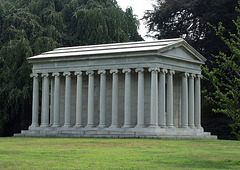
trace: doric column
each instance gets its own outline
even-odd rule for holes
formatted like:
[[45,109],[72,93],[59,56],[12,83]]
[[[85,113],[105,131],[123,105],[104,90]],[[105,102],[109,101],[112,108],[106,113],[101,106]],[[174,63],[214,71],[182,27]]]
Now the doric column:
[[201,124],[201,89],[200,80],[202,77],[201,75],[197,75],[195,79],[195,99],[194,103],[195,101],[195,106],[194,111],[195,109],[194,113],[195,111],[194,119],[195,119],[194,121],[196,128],[201,129],[202,129]]
[[94,71],[90,70],[91,71],[87,71],[86,73],[88,76],[88,119],[87,126],[85,127],[90,128],[94,127]]
[[54,125],[53,124],[54,110],[54,80],[52,76],[51,79],[50,83],[51,85],[50,84],[51,90],[51,94],[50,97],[51,95],[50,102],[50,126]]
[[33,91],[32,106],[32,122],[31,127],[37,127],[39,126],[38,119],[39,102],[39,85],[38,74],[35,74],[33,73],[29,76],[32,77],[33,77]]
[[172,128],[174,127],[173,124],[173,76],[175,73],[175,71],[171,70],[170,70],[167,75],[167,108],[166,123],[168,128]]
[[188,126],[188,79],[189,73],[184,73],[180,76],[182,77],[182,82],[181,99],[181,127],[183,128],[187,128]]
[[52,75],[54,78],[54,104],[53,108],[54,112],[52,113],[54,113],[53,120],[53,127],[59,127],[60,125],[60,73],[53,73]]
[[63,74],[65,77],[65,116],[64,127],[70,127],[71,125],[70,119],[71,117],[71,73],[69,72],[64,72]]
[[82,116],[82,94],[83,96],[82,91],[82,72],[80,71],[81,72],[77,72],[73,73],[77,76],[77,80],[76,95],[76,122],[75,127],[83,127]]
[[98,74],[100,74],[100,102],[99,100],[100,107],[100,117],[99,126],[97,127],[102,128],[106,127],[106,114],[105,116],[106,110],[106,71],[104,70],[100,70],[99,69]]
[[137,126],[135,127],[139,128],[137,127],[141,128],[144,127],[144,70],[143,68],[139,68],[135,70],[138,74],[138,91],[137,108]]
[[158,68],[149,68],[149,72],[151,72],[151,99],[150,104],[151,102],[150,107],[150,126],[148,127],[158,127],[158,72],[161,70]]
[[194,124],[194,82],[195,74],[190,74],[189,81],[189,94],[188,92],[189,96],[188,111],[189,115],[188,116],[188,123],[190,128],[194,128],[195,127]]
[[110,72],[113,76],[112,81],[112,123],[110,127],[111,128],[117,128],[119,127],[118,118],[118,70],[116,69],[114,70],[110,70]]
[[161,69],[160,75],[159,78],[159,112],[158,123],[160,127],[165,128],[166,126],[166,110],[165,106],[166,100],[165,102],[166,97],[165,90],[166,76],[165,76],[167,72],[167,70],[165,69]]
[[124,103],[124,126],[122,127],[127,128],[128,128],[132,127],[131,122],[131,69],[123,69],[122,71],[125,75],[125,86]]
[[48,127],[49,125],[49,74],[42,74],[43,79],[42,82],[42,111],[41,116],[42,118],[41,123],[41,127]]

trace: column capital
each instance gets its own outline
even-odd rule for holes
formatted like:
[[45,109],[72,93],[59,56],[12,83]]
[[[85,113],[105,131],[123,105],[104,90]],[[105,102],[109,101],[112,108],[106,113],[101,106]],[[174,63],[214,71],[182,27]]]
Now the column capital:
[[106,74],[106,71],[104,70],[100,70],[99,69],[98,74]]
[[168,74],[173,75],[175,74],[175,71],[174,70],[170,70],[169,69]]
[[94,71],[92,70],[88,70],[87,72],[86,70],[86,75],[93,75],[94,73]]
[[197,74],[196,77],[197,78],[202,79],[203,76],[201,74]]
[[37,79],[38,75],[37,73],[33,73],[29,75],[31,76],[29,77],[36,77]]
[[49,74],[48,73],[44,73],[40,75],[43,77],[44,77],[48,78],[49,76]]
[[110,70],[111,75],[112,74],[115,73],[118,73],[118,70],[117,69],[114,69]]
[[182,73],[181,76],[184,77],[189,77],[189,73]]
[[65,72],[64,71],[63,76],[69,76],[70,78],[71,74],[70,72]]
[[74,75],[79,76],[83,74],[80,70],[79,72],[74,72]]
[[53,78],[55,75],[56,77],[60,76],[60,73],[52,73]]
[[189,77],[194,78],[196,77],[196,74],[192,74],[192,72]]
[[168,70],[166,69],[161,69],[161,72],[164,74],[168,73]]
[[149,68],[148,71],[151,72],[160,72],[160,68],[154,67],[156,68]]
[[122,72],[125,73],[130,73],[131,71],[131,69],[123,69]]
[[144,72],[144,68],[137,68],[136,67],[135,72],[139,72],[143,73]]

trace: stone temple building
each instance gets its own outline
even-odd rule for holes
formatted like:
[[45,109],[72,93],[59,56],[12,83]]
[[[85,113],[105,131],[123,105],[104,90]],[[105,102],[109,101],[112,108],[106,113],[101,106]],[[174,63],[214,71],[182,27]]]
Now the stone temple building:
[[33,81],[32,123],[28,130],[22,130],[20,134],[14,136],[66,137],[101,137],[124,138],[166,138],[217,139],[208,132],[205,132],[201,126],[201,92],[200,81],[202,76],[200,65],[205,63],[206,59],[185,41],[180,38],[175,39],[167,39],[149,42],[133,42],[60,48],[35,56],[28,58],[29,62],[33,65],[31,77]]

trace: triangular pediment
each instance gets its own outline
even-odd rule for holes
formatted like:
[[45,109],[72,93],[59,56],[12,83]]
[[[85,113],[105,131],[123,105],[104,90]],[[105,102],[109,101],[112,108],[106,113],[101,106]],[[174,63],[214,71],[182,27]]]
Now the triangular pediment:
[[182,59],[190,61],[194,61],[203,63],[207,60],[203,56],[192,47],[183,40],[184,41],[178,42],[180,43],[172,44],[170,45],[165,47],[158,50],[159,54],[159,55],[163,55],[169,57]]

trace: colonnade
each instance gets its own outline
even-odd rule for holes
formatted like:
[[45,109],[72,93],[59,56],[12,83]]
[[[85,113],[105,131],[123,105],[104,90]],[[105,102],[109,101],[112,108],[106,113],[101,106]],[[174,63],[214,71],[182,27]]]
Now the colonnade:
[[[83,100],[87,100],[87,122],[85,128],[91,128],[95,127],[94,122],[95,117],[94,116],[94,80],[99,77],[100,81],[99,102],[99,123],[97,127],[102,128],[107,128],[106,118],[106,74],[110,73],[112,77],[111,122],[111,124],[108,128],[120,128],[119,119],[119,108],[119,74],[124,74],[125,78],[124,85],[124,123],[122,128],[130,128],[134,127],[139,128],[174,128],[173,117],[174,117],[173,108],[174,94],[173,87],[173,77],[176,75],[174,70],[164,69],[155,67],[153,68],[132,68],[122,69],[100,70],[95,71],[91,70],[87,71],[43,73],[44,74],[36,73],[30,74],[33,79],[33,91],[32,114],[32,122],[31,127],[39,127],[39,76],[42,80],[41,119],[40,127],[60,127],[60,76],[64,76],[65,80],[65,99],[64,122],[63,127],[71,127],[70,117],[71,119],[71,89],[72,91],[71,81],[72,77],[76,79],[76,117],[74,127],[84,127],[83,118]],[[181,113],[180,128],[201,128],[201,94],[200,83],[201,75],[199,75],[188,73],[178,73],[181,77]],[[131,76],[133,72],[137,72],[137,103],[136,110],[137,120],[135,125],[131,124]],[[151,72],[150,108],[149,112],[144,111],[145,98],[144,93],[145,88],[144,85],[145,80],[144,73],[147,72]],[[88,76],[88,99],[83,99],[83,76]],[[149,113],[150,117],[150,121],[149,126],[146,126],[144,115]],[[50,118],[50,101],[51,103],[52,118]],[[51,102],[49,99],[51,93]],[[51,84],[51,91],[50,88],[50,82]]]

